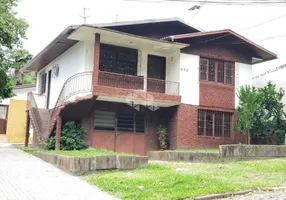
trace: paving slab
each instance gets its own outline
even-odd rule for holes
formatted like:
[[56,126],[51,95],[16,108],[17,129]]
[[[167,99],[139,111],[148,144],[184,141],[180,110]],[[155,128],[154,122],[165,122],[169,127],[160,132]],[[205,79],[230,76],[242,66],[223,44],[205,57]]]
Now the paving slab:
[[73,176],[38,158],[15,148],[11,146],[0,144],[0,200],[94,200],[92,199],[101,200],[115,200],[116,198],[87,183],[87,182],[78,177]]

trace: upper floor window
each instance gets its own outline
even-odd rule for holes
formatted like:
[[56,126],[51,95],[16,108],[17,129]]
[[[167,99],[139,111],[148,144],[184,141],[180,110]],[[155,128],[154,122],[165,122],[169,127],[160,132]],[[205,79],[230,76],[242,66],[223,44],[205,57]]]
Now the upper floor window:
[[214,59],[200,58],[200,80],[204,80],[208,81],[221,83],[233,85],[233,78],[234,68],[234,64],[233,62],[217,60]]
[[137,75],[138,54],[138,50],[128,48],[110,45],[105,44],[101,44],[100,48],[100,52],[99,69],[102,71],[131,75]]

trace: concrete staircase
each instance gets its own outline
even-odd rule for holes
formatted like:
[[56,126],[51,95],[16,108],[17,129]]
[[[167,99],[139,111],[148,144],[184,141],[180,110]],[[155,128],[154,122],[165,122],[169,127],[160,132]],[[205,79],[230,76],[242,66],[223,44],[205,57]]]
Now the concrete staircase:
[[5,144],[9,142],[8,139],[8,138],[5,134],[1,135],[3,134],[0,134],[0,144],[5,143]]

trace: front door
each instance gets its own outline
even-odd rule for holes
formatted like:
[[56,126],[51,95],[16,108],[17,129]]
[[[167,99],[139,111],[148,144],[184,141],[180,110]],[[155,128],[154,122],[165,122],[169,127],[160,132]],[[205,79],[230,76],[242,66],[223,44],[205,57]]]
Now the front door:
[[8,106],[4,105],[0,105],[0,134],[6,134],[7,118],[8,110]]
[[48,73],[48,81],[47,96],[47,104],[46,109],[49,109],[50,96],[51,82],[51,74],[52,70],[51,69]]
[[166,66],[166,59],[165,57],[150,55],[148,55],[147,77],[147,91],[153,92],[164,93],[165,93],[165,86]]

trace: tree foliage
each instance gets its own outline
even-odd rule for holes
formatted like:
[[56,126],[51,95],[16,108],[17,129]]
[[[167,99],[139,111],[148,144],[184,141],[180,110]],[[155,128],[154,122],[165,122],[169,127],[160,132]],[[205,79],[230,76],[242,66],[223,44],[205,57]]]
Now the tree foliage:
[[22,39],[26,39],[26,32],[28,25],[26,21],[22,19],[17,17],[17,13],[15,12],[15,8],[18,4],[18,0],[0,0],[0,80],[0,99],[11,97],[13,95],[12,90],[12,85],[10,79],[8,76],[8,71],[10,67],[15,61],[11,60],[11,55],[15,55],[22,51]]
[[281,87],[277,92],[276,85],[269,81],[266,86],[262,88],[256,88],[248,86],[244,86],[240,88],[237,94],[239,99],[238,113],[237,118],[235,124],[235,130],[247,134],[261,136],[263,137],[267,135],[267,130],[272,130],[272,132],[276,132],[282,135],[281,131],[286,129],[285,122],[284,104],[282,103],[282,99],[285,94],[285,92]]

